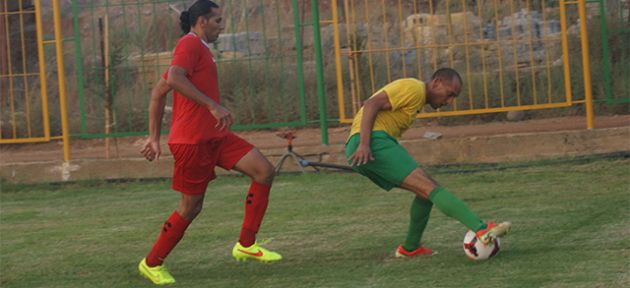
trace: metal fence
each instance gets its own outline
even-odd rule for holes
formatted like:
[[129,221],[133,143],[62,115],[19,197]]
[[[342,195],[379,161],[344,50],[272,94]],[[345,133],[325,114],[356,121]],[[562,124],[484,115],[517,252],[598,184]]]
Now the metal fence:
[[[145,134],[148,126],[148,99],[153,85],[169,66],[173,48],[181,34],[178,20],[181,11],[194,2],[189,0],[164,0],[142,1],[119,0],[89,1],[73,0],[73,8],[78,86],[80,118],[80,137],[99,137],[141,135]],[[217,1],[222,8],[226,29],[217,42],[211,48],[218,64],[222,102],[235,114],[235,129],[269,128],[273,127],[304,126],[307,120],[304,83],[305,73],[310,73],[307,77],[315,78],[313,69],[306,71],[303,59],[303,27],[309,25],[299,12],[311,9],[302,1]],[[171,123],[168,103],[164,123]],[[312,61],[307,68],[313,68]]]
[[[227,29],[212,49],[218,63],[222,101],[236,116],[236,129],[291,127],[319,123],[322,130],[322,142],[327,144],[326,123],[349,123],[363,101],[386,83],[400,77],[428,78],[434,69],[443,66],[455,67],[465,77],[463,92],[451,109],[418,114],[422,117],[477,114],[515,110],[569,107],[579,103],[587,104],[587,127],[592,128],[591,86],[586,22],[601,21],[603,73],[595,73],[596,85],[602,85],[608,103],[627,103],[629,98],[628,34],[628,0],[547,1],[533,0],[455,0],[373,1],[361,0],[301,1],[268,0],[262,1],[224,0],[219,2]],[[70,2],[31,0],[0,0],[0,114],[0,143],[21,143],[64,139],[64,159],[69,160],[69,136],[88,138],[142,135],[147,133],[149,96],[152,86],[169,65],[172,50],[181,34],[178,27],[178,15],[192,0],[74,0]],[[163,127],[170,122],[169,101]],[[42,14],[42,4],[52,13]],[[65,22],[66,40],[62,36],[62,26]],[[338,113],[338,120],[327,117]],[[64,67],[64,52],[68,65]]]
[[[53,9],[49,15],[42,15],[42,4],[40,0],[2,0],[0,4],[0,60],[0,144],[42,142],[58,139],[62,139],[64,144],[64,159],[69,160],[69,139],[65,89],[64,63],[62,53],[62,45],[60,12],[58,0],[46,4],[51,5]],[[51,129],[51,120],[54,116],[58,125]],[[59,110],[55,111],[51,108],[57,106],[52,104],[58,104]],[[45,33],[49,33],[53,35],[44,39]],[[47,27],[43,23],[51,23]]]
[[[339,0],[333,1],[333,20],[337,69],[338,105],[340,122],[350,122],[364,100],[386,83],[400,77],[416,77],[420,79],[429,79],[433,71],[440,67],[452,67],[459,71],[464,81],[463,92],[450,109],[419,114],[418,117],[429,117],[477,114],[507,111],[567,107],[585,101],[589,107],[590,87],[587,36],[585,28],[585,1],[538,1],[530,0],[482,1],[459,0],[431,1],[375,1]],[[571,85],[584,85],[584,95],[574,95]],[[571,79],[576,76],[584,79],[583,83],[572,83]],[[583,69],[570,69],[577,60]],[[583,52],[570,58],[570,50]],[[583,41],[575,43],[570,42],[571,37]],[[592,112],[589,119],[588,127],[592,127]]]
[[593,76],[598,78],[593,80],[603,82],[603,88],[607,104],[613,104],[630,103],[630,1],[626,0],[597,0],[592,2],[598,2],[600,10],[600,31],[601,40],[602,74]]

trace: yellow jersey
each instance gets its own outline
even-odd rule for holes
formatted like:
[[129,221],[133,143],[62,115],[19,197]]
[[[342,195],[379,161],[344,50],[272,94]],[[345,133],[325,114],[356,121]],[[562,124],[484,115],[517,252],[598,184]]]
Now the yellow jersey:
[[[424,106],[426,99],[426,90],[425,83],[415,78],[403,78],[392,82],[383,87],[371,96],[371,98],[383,91],[387,94],[392,109],[388,111],[379,111],[377,115],[373,127],[371,131],[382,130],[399,140],[402,135],[412,124],[419,110]],[[351,136],[360,132],[360,127],[363,111],[363,106],[354,118],[350,134]]]

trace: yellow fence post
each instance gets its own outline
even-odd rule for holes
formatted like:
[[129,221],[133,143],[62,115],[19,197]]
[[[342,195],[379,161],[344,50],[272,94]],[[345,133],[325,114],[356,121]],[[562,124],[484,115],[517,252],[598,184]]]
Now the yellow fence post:
[[[550,7],[546,7],[545,1],[535,5],[530,1],[477,1],[469,8],[469,1],[459,0],[442,1],[435,7],[435,1],[429,1],[419,9],[415,6],[405,9],[401,6],[404,1],[398,1],[393,5],[386,5],[387,1],[345,1],[345,21],[337,21],[337,1],[332,1],[332,6],[339,116],[339,123],[350,123],[356,110],[347,109],[348,104],[356,104],[354,89],[363,69],[369,69],[372,90],[356,94],[369,96],[393,78],[409,77],[406,72],[414,61],[405,61],[414,57],[417,70],[421,71],[421,65],[448,66],[459,70],[466,83],[465,95],[453,103],[452,109],[419,114],[418,118],[482,114],[514,111],[564,108],[585,103],[588,130],[593,128],[593,109],[586,25],[586,0],[559,0]],[[580,29],[585,98],[574,96],[571,85],[571,77],[579,71],[571,71],[571,57],[568,37]],[[358,66],[355,58],[348,61],[348,69],[342,73],[340,54],[355,57],[359,53],[367,53],[370,62]],[[345,22],[348,43],[344,48],[339,45],[339,27]],[[367,39],[365,47],[355,47],[358,32]],[[355,10],[365,12],[364,23],[355,23]],[[372,12],[380,23],[371,25],[368,11]],[[567,21],[578,15],[581,22],[574,25]],[[419,72],[418,78],[429,76]],[[343,90],[344,83],[350,87]],[[376,77],[372,71],[379,71]]]
[[57,60],[58,78],[58,87],[60,102],[60,110],[62,125],[62,133],[64,157],[64,161],[68,162],[70,159],[70,146],[68,118],[66,95],[65,92],[65,80],[63,55],[62,44],[61,24],[60,15],[59,0],[53,0],[54,26],[55,43]]
[[332,0],[331,7],[332,11],[333,33],[334,45],[335,69],[337,85],[338,103],[338,108],[339,114],[341,118],[345,118],[345,112],[344,97],[343,86],[341,60],[340,50],[341,50],[339,39],[338,19],[337,2],[336,0]]
[[50,130],[47,91],[46,72],[44,55],[42,27],[41,14],[41,4],[40,0],[36,0],[35,4],[37,41],[38,51],[38,61],[40,85],[40,91],[42,106],[42,120],[44,128],[44,140],[49,142],[50,138]]
[[585,4],[585,0],[578,0],[578,6],[580,21],[581,42],[583,67],[583,76],[585,96],[586,119],[587,121],[587,129],[593,129],[594,116],[593,109],[592,97],[591,84],[589,50],[588,39],[586,21],[587,20],[586,13]]

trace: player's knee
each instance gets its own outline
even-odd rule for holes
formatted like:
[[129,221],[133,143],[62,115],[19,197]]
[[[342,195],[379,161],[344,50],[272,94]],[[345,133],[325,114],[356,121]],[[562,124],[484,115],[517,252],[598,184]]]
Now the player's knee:
[[423,169],[418,168],[412,172],[412,173],[405,181],[408,187],[418,196],[423,198],[427,198],[431,192],[437,185],[428,175],[427,173],[422,170]]
[[178,211],[182,218],[186,219],[189,222],[191,222],[200,214],[201,210],[202,209],[196,210],[184,210],[186,209]]
[[199,202],[197,203],[188,203],[181,205],[180,206],[178,210],[179,214],[185,219],[189,221],[191,221],[195,219],[201,212],[203,207],[203,202]]
[[258,179],[254,179],[256,182],[261,183],[268,184],[272,183],[274,178],[275,174],[273,166],[269,163],[263,166],[258,174]]
[[201,213],[202,209],[202,205],[197,205],[193,207],[192,207],[190,211],[191,219],[193,219],[195,218]]
[[436,187],[435,185],[431,183],[432,184],[428,184],[425,186],[419,187],[418,191],[419,191],[420,194],[417,195],[420,196],[426,199],[428,199],[429,196],[431,192]]

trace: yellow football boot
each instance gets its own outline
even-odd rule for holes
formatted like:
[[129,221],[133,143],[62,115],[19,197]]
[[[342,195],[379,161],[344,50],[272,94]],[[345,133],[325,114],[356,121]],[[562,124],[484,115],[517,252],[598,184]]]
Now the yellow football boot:
[[281,260],[282,256],[278,253],[271,251],[261,247],[259,243],[255,243],[249,247],[243,247],[238,241],[234,246],[232,250],[232,254],[234,258],[238,261],[255,260],[262,262],[273,262]]
[[138,268],[141,275],[148,279],[155,284],[160,285],[164,285],[173,284],[176,282],[172,275],[168,271],[164,265],[160,265],[155,267],[149,267],[146,263],[146,258],[143,259],[139,264]]

